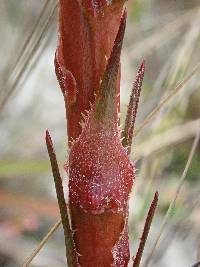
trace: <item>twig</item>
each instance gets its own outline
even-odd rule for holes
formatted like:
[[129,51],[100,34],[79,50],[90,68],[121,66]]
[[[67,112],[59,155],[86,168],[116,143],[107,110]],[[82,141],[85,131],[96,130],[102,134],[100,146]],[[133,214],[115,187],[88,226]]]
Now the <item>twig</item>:
[[154,196],[154,198],[149,209],[149,211],[146,219],[144,228],[143,232],[139,246],[136,256],[134,260],[133,267],[139,267],[140,265],[141,260],[143,253],[146,242],[149,232],[152,222],[154,216],[158,201],[158,192],[156,192]]
[[193,76],[198,70],[200,67],[200,63],[198,63],[192,71],[176,86],[174,90],[167,95],[154,109],[144,120],[135,131],[135,136],[144,128],[161,109],[165,105],[181,90],[184,86]]
[[175,203],[182,187],[188,171],[194,155],[196,149],[200,138],[200,122],[199,124],[199,130],[193,143],[188,159],[183,172],[180,179],[175,193],[174,198],[171,202],[166,213],[165,217],[163,221],[156,239],[154,243],[151,251],[145,262],[144,267],[148,267],[154,253],[159,241],[162,234],[165,228],[168,221],[168,219],[175,205]]
[[31,262],[32,262],[35,257],[40,251],[44,246],[53,234],[58,228],[61,224],[61,218],[50,230],[47,234],[42,240],[38,246],[27,259],[23,265],[21,266],[24,267],[28,267]]

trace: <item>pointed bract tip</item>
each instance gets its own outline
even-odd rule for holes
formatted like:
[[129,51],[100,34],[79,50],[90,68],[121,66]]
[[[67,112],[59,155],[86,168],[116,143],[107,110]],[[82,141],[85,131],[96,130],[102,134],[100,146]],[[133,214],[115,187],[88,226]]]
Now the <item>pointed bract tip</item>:
[[124,16],[125,21],[127,18],[127,8],[125,7],[123,12],[122,15],[122,19]]
[[137,82],[137,78],[142,79],[141,82],[143,80],[146,66],[146,64],[145,60],[143,60],[138,70],[136,78],[136,82]]
[[128,147],[128,154],[130,154],[131,150],[132,141],[135,123],[137,112],[139,102],[140,94],[144,77],[145,69],[145,60],[143,60],[139,68],[135,79],[133,83],[132,93],[131,94],[127,113],[125,123],[125,127],[123,132],[122,130],[122,136],[124,136],[123,143],[122,143],[124,147]]
[[118,67],[120,59],[121,52],[124,35],[126,26],[126,21],[127,13],[125,9],[124,11],[121,18],[120,24],[117,35],[116,36],[109,60],[108,61],[107,67],[104,75],[107,77],[108,73],[111,69],[118,69]]
[[142,61],[139,71],[143,72],[144,73],[145,72],[146,62],[147,61],[143,60]]
[[46,141],[47,147],[51,147],[53,150],[53,144],[50,133],[49,132],[47,128],[45,137]]
[[127,13],[125,9],[124,11],[121,18],[120,24],[117,35],[116,36],[114,43],[109,60],[108,61],[107,67],[105,73],[111,68],[116,65],[117,65],[116,63],[120,60],[120,56],[122,47],[123,40],[126,26],[126,21]]
[[46,129],[45,134],[46,141],[50,136],[48,129]]
[[158,202],[159,194],[157,190],[154,195],[154,197],[153,201],[157,203]]
[[46,129],[45,134],[46,141],[47,140],[51,140],[51,137],[48,129]]
[[[98,98],[96,102],[96,106],[97,108],[95,111],[96,115],[97,114],[101,114],[101,118],[107,117],[105,116],[105,112],[106,110],[108,116],[112,117],[115,120],[114,118],[117,113],[115,103],[117,102],[116,98],[117,98],[116,86],[118,73],[119,73],[120,59],[121,52],[124,35],[126,26],[126,10],[125,10],[122,15],[118,32],[116,36],[112,50],[107,64],[106,69],[103,75],[100,87]],[[105,108],[109,106],[110,107],[109,109]],[[99,115],[98,116],[99,119]]]
[[127,12],[127,11],[128,10],[124,9],[121,19],[119,28],[115,41],[115,43],[121,43],[123,40],[126,26]]

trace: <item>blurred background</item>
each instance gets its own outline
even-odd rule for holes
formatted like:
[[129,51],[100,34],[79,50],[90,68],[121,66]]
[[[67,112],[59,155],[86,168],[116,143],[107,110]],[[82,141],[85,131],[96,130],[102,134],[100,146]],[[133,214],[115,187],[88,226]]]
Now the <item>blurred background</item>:
[[[25,260],[59,218],[59,215],[54,186],[44,138],[46,127],[51,132],[66,186],[67,178],[63,170],[64,161],[67,156],[67,144],[64,102],[55,76],[53,63],[57,40],[57,9],[55,0],[0,0],[0,38],[1,42],[0,57],[0,175],[0,267],[10,267],[21,266]],[[132,159],[136,161],[137,169],[137,179],[130,198],[130,217],[129,226],[132,255],[135,255],[148,209],[154,193],[158,189],[160,196],[159,203],[144,254],[142,266],[147,266],[147,261],[150,255],[169,205],[173,200],[183,172],[195,137],[199,128],[200,108],[200,71],[190,74],[200,61],[200,0],[130,0],[127,4],[128,12],[128,21],[122,57],[121,106],[121,123],[123,124],[133,80],[142,60],[146,59],[146,70],[136,126],[136,135],[133,142]],[[174,208],[170,212],[168,221],[148,266],[177,267],[191,267],[200,260],[200,143],[197,148]],[[66,267],[63,233],[61,226],[29,266],[36,267]],[[146,118],[161,102],[161,106],[149,120],[147,124],[143,124]],[[184,87],[175,87],[183,80]],[[188,81],[184,80],[189,75]]]

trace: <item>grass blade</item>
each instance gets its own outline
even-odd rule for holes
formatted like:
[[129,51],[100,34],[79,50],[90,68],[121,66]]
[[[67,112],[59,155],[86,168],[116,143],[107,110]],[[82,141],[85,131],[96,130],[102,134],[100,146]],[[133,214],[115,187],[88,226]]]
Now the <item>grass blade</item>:
[[28,267],[33,260],[44,246],[48,241],[53,234],[58,228],[61,224],[61,218],[60,220],[56,222],[56,223],[50,230],[47,234],[42,240],[38,246],[27,259],[23,265],[21,266],[24,267]]

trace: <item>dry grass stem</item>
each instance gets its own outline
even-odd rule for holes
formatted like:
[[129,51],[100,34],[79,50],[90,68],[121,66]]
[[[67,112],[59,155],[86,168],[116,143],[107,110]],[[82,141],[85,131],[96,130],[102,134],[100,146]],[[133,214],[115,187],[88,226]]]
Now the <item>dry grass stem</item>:
[[8,88],[8,92],[7,94],[2,100],[0,104],[0,111],[2,111],[6,104],[8,100],[15,90],[19,84],[28,65],[31,60],[35,54],[40,44],[48,30],[51,23],[53,17],[54,17],[56,9],[57,9],[57,2],[53,7],[48,17],[48,18],[43,26],[39,36],[37,36],[37,39],[30,51],[30,52],[25,59],[23,63],[19,72],[10,88]]
[[185,141],[186,140],[195,136],[198,128],[199,123],[199,119],[198,119],[187,122],[181,125],[176,126],[170,129],[165,131],[164,133],[153,135],[154,136],[145,141],[140,144],[137,144],[134,149],[134,158],[137,159],[150,156],[153,153],[158,152],[167,148]]
[[[192,21],[194,17],[194,13],[196,13],[196,8],[188,11],[182,14],[177,18],[177,17],[172,21],[166,25],[161,28],[159,26],[159,29],[154,33],[149,36],[141,41],[137,43],[133,46],[131,47],[131,51],[135,51],[133,52],[135,53],[130,53],[130,60],[132,60],[136,58],[139,58],[146,53],[149,53],[152,49],[159,48],[162,44],[164,42],[169,41],[175,37],[177,36],[177,31],[192,19]],[[136,54],[135,52],[136,50],[137,52]]]
[[[198,40],[200,32],[199,31],[200,15],[200,11],[199,9],[196,16],[196,20],[195,18],[192,20],[191,25],[189,29],[185,34],[182,39],[178,48],[178,52],[175,58],[174,57],[175,61],[170,70],[170,74],[171,78],[168,82],[169,86],[173,86],[175,81],[176,81],[177,76],[180,72],[181,70],[181,79],[182,77],[186,71],[192,56],[196,43]],[[187,55],[187,57],[184,56]]]
[[38,63],[40,59],[43,54],[43,53],[47,48],[50,42],[52,37],[51,32],[52,34],[52,26],[51,29],[47,35],[45,35],[44,40],[38,49],[35,56],[31,59],[30,65],[28,67],[21,80],[20,84],[20,88],[22,88],[30,76],[33,70],[34,70]]
[[192,146],[188,159],[183,172],[180,179],[177,187],[175,193],[174,197],[169,206],[164,219],[161,226],[158,234],[156,239],[154,243],[151,251],[145,262],[144,267],[148,267],[151,261],[153,255],[157,246],[161,236],[166,226],[170,215],[175,205],[175,203],[182,187],[186,177],[188,171],[194,155],[199,141],[200,139],[200,119],[199,121],[199,128]]
[[185,85],[194,75],[199,69],[200,67],[200,63],[198,63],[195,67],[172,91],[164,98],[144,120],[135,131],[135,136],[139,135],[138,134],[155,116],[169,101],[173,99],[173,98]]
[[[36,19],[36,21],[28,35],[25,41],[16,57],[15,59],[14,57],[14,62],[12,62],[12,65],[10,70],[8,73],[8,78],[12,77],[14,72],[20,64],[23,57],[25,53],[26,52],[29,45],[33,39],[34,34],[36,33],[39,27],[39,25],[44,14],[50,2],[49,0],[46,0],[44,3],[38,16]],[[5,87],[7,87],[8,80],[7,79]]]
[[42,240],[38,246],[33,252],[27,259],[23,265],[21,266],[24,267],[28,267],[33,260],[40,251],[48,241],[53,234],[58,228],[61,224],[61,218],[60,220],[56,222],[56,223],[50,230],[47,234]]
[[[196,44],[199,37],[199,28],[198,26],[200,21],[199,18],[199,11],[198,11],[195,19],[192,20],[190,24],[191,24],[188,30],[183,36],[178,44],[176,48],[171,54],[168,59],[165,63],[154,85],[154,89],[150,97],[150,102],[151,106],[155,105],[155,104],[160,98],[161,93],[167,86],[168,89],[164,91],[163,99],[167,95],[170,88],[174,86],[177,79],[181,80],[184,76],[188,69],[191,60],[194,53]],[[160,123],[163,118],[163,116],[170,112],[173,106],[173,102],[171,105],[163,109],[157,117],[154,123],[154,128],[159,127]],[[183,56],[187,54],[187,57]]]

